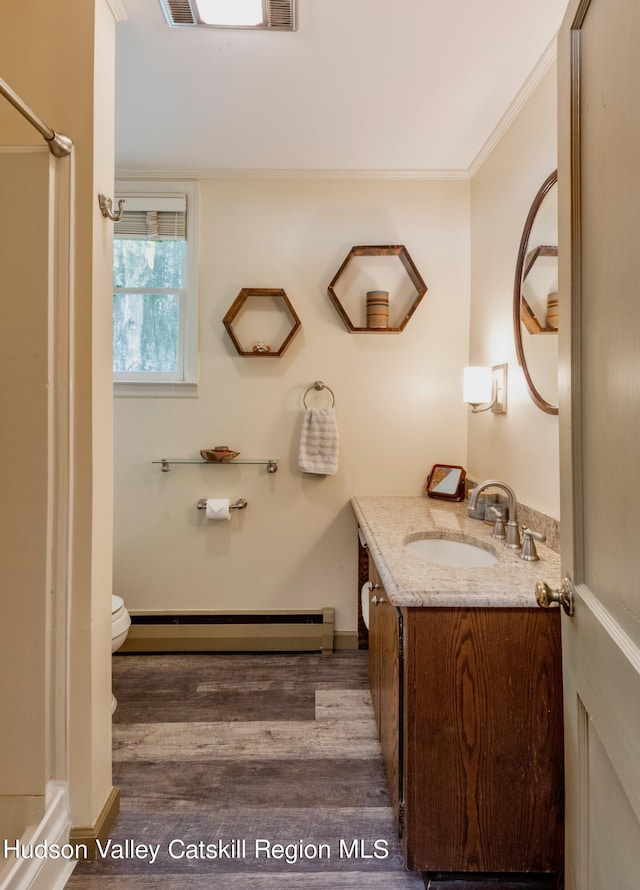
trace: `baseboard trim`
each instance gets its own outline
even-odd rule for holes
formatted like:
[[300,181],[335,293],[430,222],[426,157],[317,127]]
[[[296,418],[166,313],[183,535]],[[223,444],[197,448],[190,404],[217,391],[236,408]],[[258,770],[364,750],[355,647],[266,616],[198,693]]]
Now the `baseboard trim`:
[[[16,858],[12,856],[6,869],[0,869],[0,890],[62,890],[75,866],[75,860],[47,856],[43,858]],[[59,787],[54,789],[46,812],[38,825],[23,834],[20,843],[26,845],[48,844],[50,850],[56,844],[61,850],[68,841],[70,824],[68,798],[66,787]]]
[[331,608],[309,611],[265,612],[154,612],[130,611],[132,623],[125,641],[118,653],[213,651],[220,652],[321,651],[324,655],[334,652],[334,633],[335,611]]
[[95,860],[97,853],[96,841],[99,840],[102,844],[106,842],[114,824],[120,808],[120,790],[114,786],[111,790],[99,815],[93,826],[87,827],[72,827],[69,834],[69,842],[77,846],[79,851],[85,850],[86,854],[78,857],[82,860]]
[[358,633],[354,631],[355,632],[334,632],[334,648],[336,651],[341,650],[358,650],[359,646],[359,642]]

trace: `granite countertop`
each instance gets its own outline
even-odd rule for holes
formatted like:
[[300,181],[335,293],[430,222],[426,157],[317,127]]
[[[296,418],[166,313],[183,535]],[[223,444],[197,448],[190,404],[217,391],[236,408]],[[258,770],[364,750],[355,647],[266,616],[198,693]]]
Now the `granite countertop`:
[[[535,583],[544,579],[552,588],[560,585],[560,555],[536,541],[539,561],[529,562],[520,559],[520,551],[506,548],[503,542],[491,538],[492,525],[467,517],[467,504],[421,497],[365,496],[351,498],[351,504],[359,524],[362,538],[366,542],[390,601],[395,605],[413,607],[487,607],[538,608],[535,598]],[[495,565],[478,568],[460,568],[428,563],[409,553],[403,545],[409,540],[427,536],[469,541],[489,550],[499,558]]]

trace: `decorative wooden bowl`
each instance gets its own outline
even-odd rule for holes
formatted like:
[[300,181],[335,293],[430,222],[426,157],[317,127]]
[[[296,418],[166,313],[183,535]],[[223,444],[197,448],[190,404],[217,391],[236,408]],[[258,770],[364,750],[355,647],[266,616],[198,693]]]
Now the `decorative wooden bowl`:
[[207,461],[218,462],[229,462],[236,458],[240,453],[240,452],[227,449],[205,449],[200,451],[202,458]]

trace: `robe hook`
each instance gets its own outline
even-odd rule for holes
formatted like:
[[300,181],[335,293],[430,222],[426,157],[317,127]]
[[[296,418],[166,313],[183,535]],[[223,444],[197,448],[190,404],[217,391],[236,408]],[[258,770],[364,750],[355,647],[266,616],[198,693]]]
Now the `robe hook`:
[[121,220],[123,216],[125,199],[118,199],[118,214],[113,214],[113,202],[111,198],[99,192],[98,198],[100,211],[104,217],[109,219],[114,222]]

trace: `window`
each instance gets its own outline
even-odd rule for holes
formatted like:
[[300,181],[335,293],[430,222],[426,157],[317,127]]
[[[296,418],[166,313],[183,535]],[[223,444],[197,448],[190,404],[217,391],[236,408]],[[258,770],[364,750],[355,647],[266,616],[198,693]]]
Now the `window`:
[[196,212],[197,186],[187,183],[121,182],[116,185],[116,198],[125,198],[123,218],[114,224],[113,333],[113,369],[117,395],[195,395],[197,391],[197,326],[198,308],[197,285]]

